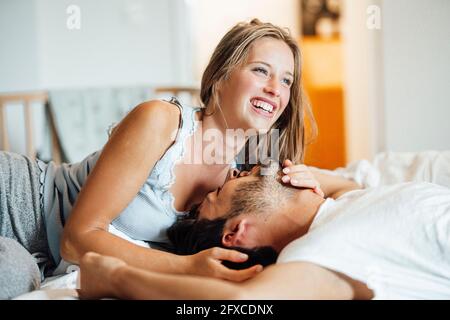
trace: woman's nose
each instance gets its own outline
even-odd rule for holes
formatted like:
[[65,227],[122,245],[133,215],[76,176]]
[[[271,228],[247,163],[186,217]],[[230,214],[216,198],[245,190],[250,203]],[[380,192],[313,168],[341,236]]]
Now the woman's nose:
[[265,87],[264,88],[264,92],[272,95],[276,97],[279,97],[280,95],[280,90],[279,85],[277,79],[277,77],[275,77],[268,81]]

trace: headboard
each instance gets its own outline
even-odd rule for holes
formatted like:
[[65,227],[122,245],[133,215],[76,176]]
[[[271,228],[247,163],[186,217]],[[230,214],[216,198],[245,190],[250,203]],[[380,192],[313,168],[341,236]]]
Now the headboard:
[[[24,108],[24,122],[26,145],[26,155],[33,159],[36,157],[36,150],[33,137],[33,117],[31,103],[36,102],[40,102],[44,105],[46,105],[48,101],[48,93],[45,91],[36,91],[34,92],[6,93],[0,93],[0,126],[1,144],[2,150],[9,151],[10,149],[10,144],[5,110],[7,104],[20,103]],[[52,156],[54,161],[60,163],[61,159],[61,154],[54,126],[51,126],[52,146]]]

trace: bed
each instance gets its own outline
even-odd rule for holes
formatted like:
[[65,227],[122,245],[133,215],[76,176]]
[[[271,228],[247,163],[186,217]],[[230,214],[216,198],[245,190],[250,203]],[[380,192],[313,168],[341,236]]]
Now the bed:
[[[366,188],[393,184],[408,181],[426,181],[442,185],[450,188],[450,151],[426,151],[428,152],[410,153],[402,153],[388,152],[378,154],[372,161],[362,160],[351,163],[347,167],[334,170],[321,170],[321,171],[354,179]],[[14,298],[20,300],[71,300],[78,299],[78,295],[76,289],[78,286],[78,278],[79,272],[77,266],[68,264],[64,262],[57,268],[59,274],[45,279],[40,289]],[[133,240],[110,225],[110,232],[138,245],[148,247],[148,244],[142,241]]]

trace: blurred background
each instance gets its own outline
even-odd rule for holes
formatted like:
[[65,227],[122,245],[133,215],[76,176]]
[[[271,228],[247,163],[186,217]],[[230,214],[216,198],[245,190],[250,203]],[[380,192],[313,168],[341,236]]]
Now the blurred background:
[[222,36],[237,22],[256,18],[289,28],[303,50],[303,79],[319,128],[318,138],[307,149],[306,164],[332,169],[359,159],[372,159],[377,153],[387,151],[410,152],[450,149],[450,1],[444,0],[138,0],[0,0],[0,148],[49,160],[74,162],[101,148],[106,141],[108,128],[134,106],[145,100],[176,95],[185,102],[195,104],[202,73],[214,48]]

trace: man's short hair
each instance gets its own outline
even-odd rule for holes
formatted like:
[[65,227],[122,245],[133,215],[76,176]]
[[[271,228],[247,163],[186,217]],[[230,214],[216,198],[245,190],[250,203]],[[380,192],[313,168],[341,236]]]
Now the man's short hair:
[[223,229],[228,218],[219,218],[214,220],[200,219],[195,218],[198,216],[198,205],[192,209],[187,217],[180,218],[175,224],[168,229],[167,234],[174,247],[174,253],[182,255],[190,255],[214,247],[220,247],[230,249],[235,249],[248,255],[248,259],[244,262],[238,263],[227,261],[223,261],[224,265],[232,269],[244,269],[260,263],[264,267],[276,262],[278,254],[272,247],[259,247],[250,249],[239,247],[225,247],[222,243]]

